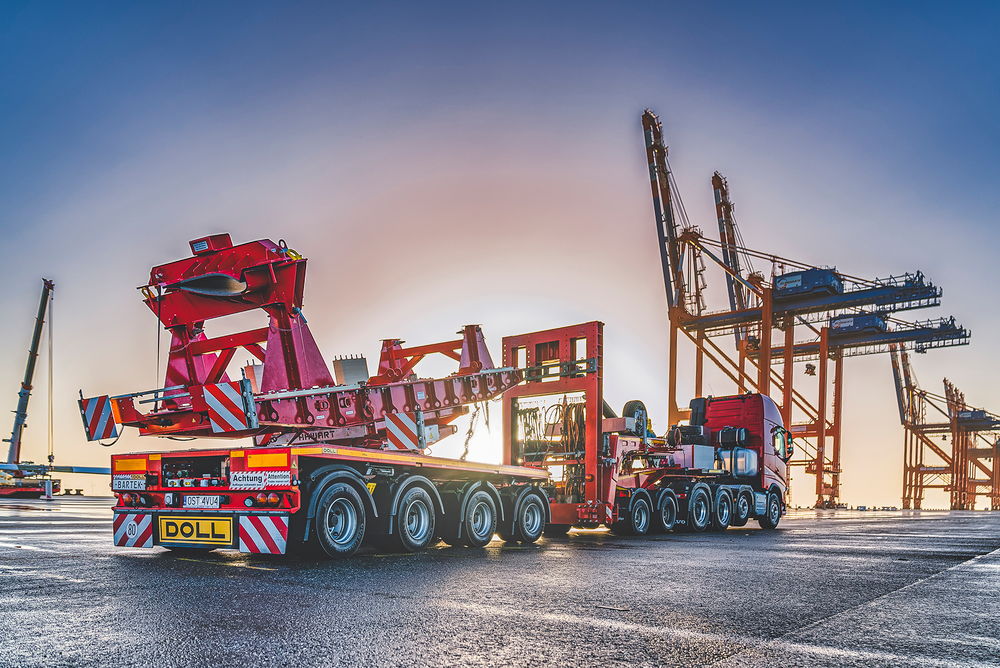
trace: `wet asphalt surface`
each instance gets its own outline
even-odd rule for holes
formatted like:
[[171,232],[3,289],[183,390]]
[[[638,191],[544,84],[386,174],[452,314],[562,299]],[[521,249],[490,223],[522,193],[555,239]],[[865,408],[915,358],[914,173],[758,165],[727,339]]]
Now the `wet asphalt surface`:
[[734,528],[725,533],[627,538],[588,532],[511,548],[496,540],[483,550],[442,546],[418,555],[363,554],[343,562],[300,561],[227,552],[181,557],[162,549],[117,548],[111,545],[109,499],[63,499],[54,502],[0,500],[0,666],[158,665],[162,666],[355,665],[405,666],[426,665],[569,666],[613,665],[718,666],[1000,666],[1000,513],[946,512],[905,513],[803,512],[784,518],[778,532]]

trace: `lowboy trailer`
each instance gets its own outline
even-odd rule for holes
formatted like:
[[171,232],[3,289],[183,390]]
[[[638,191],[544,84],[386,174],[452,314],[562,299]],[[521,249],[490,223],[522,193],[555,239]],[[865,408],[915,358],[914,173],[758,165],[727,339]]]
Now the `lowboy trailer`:
[[[163,388],[129,394],[80,398],[80,410],[89,441],[117,438],[121,427],[137,427],[142,435],[177,437],[253,438],[253,447],[113,455],[112,488],[116,493],[114,540],[119,546],[183,549],[232,548],[246,552],[280,554],[300,549],[335,558],[352,554],[367,540],[415,552],[440,539],[472,546],[486,545],[496,532],[509,541],[536,541],[548,519],[548,472],[535,468],[484,464],[429,456],[426,447],[455,431],[452,421],[468,412],[468,405],[493,398],[522,381],[519,369],[494,367],[479,326],[464,326],[458,340],[406,348],[399,339],[384,340],[377,373],[334,380],[302,313],[306,260],[283,244],[265,240],[235,245],[224,233],[191,241],[192,257],[152,268],[149,282],[140,289],[147,305],[172,335]],[[208,338],[205,321],[257,309],[269,314],[268,327]],[[418,362],[437,353],[457,361],[457,371],[446,378],[420,379],[413,373]],[[239,348],[256,358],[239,379],[229,376],[229,365]]]

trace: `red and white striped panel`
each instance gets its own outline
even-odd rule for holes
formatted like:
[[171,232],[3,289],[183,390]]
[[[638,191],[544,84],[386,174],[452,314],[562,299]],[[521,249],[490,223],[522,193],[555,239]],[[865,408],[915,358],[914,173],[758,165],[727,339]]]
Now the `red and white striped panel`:
[[109,396],[104,395],[96,397],[78,400],[85,427],[88,441],[92,441],[118,437],[117,425],[114,419]]
[[204,398],[208,408],[208,415],[213,432],[220,433],[241,431],[256,428],[257,424],[255,414],[247,412],[247,405],[253,405],[252,395],[248,400],[245,396],[244,380],[203,386]]
[[387,442],[392,449],[401,450],[415,450],[420,449],[418,434],[418,428],[415,416],[407,413],[390,413],[385,415],[385,425]]
[[284,554],[286,550],[288,531],[288,517],[277,515],[249,515],[239,517],[239,548],[241,552],[265,554]]
[[153,516],[149,514],[123,513],[116,513],[113,520],[114,540],[115,546],[153,548]]

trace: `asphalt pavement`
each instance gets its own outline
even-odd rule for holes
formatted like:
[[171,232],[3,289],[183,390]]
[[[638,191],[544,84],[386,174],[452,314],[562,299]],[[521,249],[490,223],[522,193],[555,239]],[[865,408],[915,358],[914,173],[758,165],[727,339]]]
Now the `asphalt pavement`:
[[307,561],[224,552],[182,557],[162,549],[115,548],[110,542],[111,499],[61,498],[52,502],[0,500],[0,666],[262,666],[267,665],[494,666],[1000,666],[1000,513],[801,511],[784,518],[778,531],[731,529],[725,533],[626,538],[586,531],[528,546],[506,546],[497,539],[483,550],[440,546],[418,555],[363,554],[342,562]]

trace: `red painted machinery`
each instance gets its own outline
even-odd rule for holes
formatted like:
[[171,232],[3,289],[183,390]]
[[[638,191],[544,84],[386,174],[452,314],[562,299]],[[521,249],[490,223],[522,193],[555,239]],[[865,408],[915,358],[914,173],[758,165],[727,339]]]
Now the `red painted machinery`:
[[[123,395],[80,398],[80,409],[89,440],[116,438],[122,426],[137,427],[143,436],[253,438],[256,446],[112,456],[112,489],[118,494],[114,523],[116,544],[124,546],[186,548],[236,548],[246,552],[285,553],[289,546],[305,547],[329,556],[351,555],[367,538],[416,551],[441,538],[452,543],[483,546],[497,531],[509,540],[534,541],[540,536],[548,514],[546,472],[535,468],[489,465],[428,456],[423,451],[431,443],[455,431],[452,421],[469,411],[468,405],[495,397],[523,380],[520,370],[494,367],[479,326],[464,326],[457,340],[407,348],[399,339],[384,340],[377,373],[334,380],[302,313],[306,260],[283,243],[261,240],[234,246],[225,233],[191,241],[192,257],[152,268],[149,283],[141,289],[145,302],[172,336],[163,388]],[[206,321],[258,309],[269,315],[268,327],[209,337]],[[447,378],[421,379],[413,372],[418,362],[431,354],[442,354],[458,362],[458,369]],[[240,348],[257,360],[238,379],[230,376],[230,365]]]
[[662,439],[651,434],[646,408],[641,401],[628,401],[619,417],[603,398],[603,323],[593,322],[503,339],[503,364],[524,369],[525,383],[504,392],[504,463],[548,470],[554,486],[548,535],[564,533],[571,527],[592,528],[604,525],[621,534],[644,534],[652,530],[723,530],[756,519],[763,528],[776,528],[784,509],[784,494],[788,486],[787,465],[793,447],[776,405],[769,397],[755,393],[693,400],[689,424],[673,425]]

